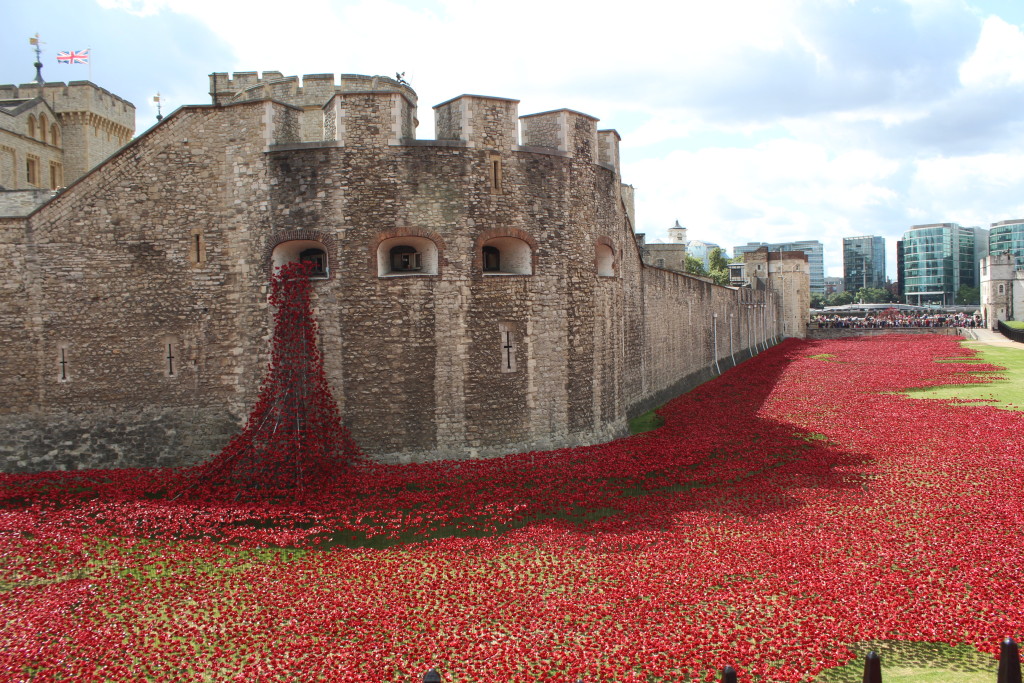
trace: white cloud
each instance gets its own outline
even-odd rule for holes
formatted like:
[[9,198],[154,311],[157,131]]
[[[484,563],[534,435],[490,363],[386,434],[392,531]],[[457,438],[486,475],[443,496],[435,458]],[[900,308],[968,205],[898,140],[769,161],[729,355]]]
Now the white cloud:
[[908,200],[916,216],[923,217],[926,222],[958,222],[964,225],[975,225],[986,228],[993,222],[1024,217],[1024,198],[1020,190],[1024,183],[1024,164],[1021,155],[993,153],[984,155],[925,159],[917,162]]
[[168,3],[167,0],[96,0],[97,4],[104,9],[112,9],[121,10],[136,16],[151,16],[156,14],[165,9]]
[[[979,225],[1024,215],[1021,195],[1024,130],[1017,107],[1024,82],[1024,34],[999,16],[985,17],[966,0],[720,0],[716,2],[635,0],[627,5],[609,0],[523,0],[514,5],[473,0],[300,0],[284,10],[279,0],[97,0],[102,6],[147,16],[162,12],[190,17],[209,28],[234,61],[209,65],[208,71],[274,69],[291,76],[314,72],[386,74],[402,70],[419,95],[420,138],[433,136],[432,105],[465,92],[521,99],[520,115],[566,106],[589,113],[623,134],[623,180],[637,187],[638,230],[658,239],[677,218],[691,229],[691,236],[730,247],[754,240],[821,239],[829,271],[836,271],[844,235],[881,234],[892,242],[914,223],[953,221]],[[205,100],[206,82],[198,82],[193,100],[181,91],[165,92],[171,107]]]
[[960,80],[966,87],[997,87],[1024,82],[1024,34],[1020,27],[1011,25],[997,16],[990,16],[984,22],[976,49],[969,59],[963,63],[960,69]]

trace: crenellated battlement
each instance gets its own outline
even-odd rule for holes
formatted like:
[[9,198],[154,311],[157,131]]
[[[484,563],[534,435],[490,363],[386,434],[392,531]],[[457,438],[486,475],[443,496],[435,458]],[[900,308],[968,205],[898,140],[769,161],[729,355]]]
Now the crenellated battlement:
[[[299,141],[304,143],[327,142],[344,146],[380,146],[410,144],[430,144],[425,140],[416,140],[417,114],[417,95],[408,84],[385,76],[321,73],[285,77],[278,71],[219,72],[209,75],[210,95],[218,105],[269,99],[299,108]],[[619,137],[615,130],[597,130],[598,118],[569,108],[518,116],[519,99],[463,94],[434,106],[435,141],[500,152],[534,151],[587,160],[619,172]]]
[[129,129],[129,135],[135,131],[135,106],[130,102],[113,94],[89,81],[81,80],[68,82],[47,82],[43,84],[33,83],[17,85],[0,85],[0,100],[31,99],[38,97],[44,98],[54,111],[59,114],[87,112]]
[[323,106],[333,95],[361,92],[387,91],[400,93],[410,101],[414,108],[417,103],[417,95],[409,85],[388,77],[353,74],[341,74],[337,82],[333,73],[307,74],[301,77],[295,76],[284,77],[280,71],[264,71],[261,77],[258,71],[233,73],[219,72],[210,75],[210,93],[215,103],[222,104],[232,102],[271,98],[298,106]]

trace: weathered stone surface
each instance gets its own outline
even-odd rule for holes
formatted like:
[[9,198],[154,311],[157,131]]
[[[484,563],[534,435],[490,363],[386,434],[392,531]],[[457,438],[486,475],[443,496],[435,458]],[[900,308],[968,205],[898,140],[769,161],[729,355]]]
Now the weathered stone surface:
[[[723,288],[680,274],[643,266],[631,226],[632,189],[622,185],[616,169],[618,136],[597,131],[595,118],[566,109],[538,117],[535,130],[546,147],[515,145],[515,101],[468,96],[445,103],[439,127],[458,141],[403,141],[414,97],[398,86],[341,94],[324,84],[324,103],[331,100],[333,140],[309,131],[288,95],[297,85],[273,82],[281,102],[240,95],[227,107],[183,107],[29,218],[0,219],[0,267],[13,276],[0,290],[0,426],[0,467],[11,470],[188,464],[220,448],[248,414],[267,364],[271,314],[265,301],[272,260],[289,241],[320,245],[329,261],[329,276],[314,285],[326,373],[347,425],[368,455],[391,462],[475,457],[604,441],[625,433],[628,418],[748,357],[751,348],[775,343],[781,331],[777,291]],[[380,272],[390,255],[377,252],[403,240],[423,251],[423,271]],[[486,270],[483,249],[497,244],[516,273]],[[598,243],[614,251],[612,275],[597,274]],[[250,95],[268,83],[242,77]],[[224,79],[215,88],[229,100]]]

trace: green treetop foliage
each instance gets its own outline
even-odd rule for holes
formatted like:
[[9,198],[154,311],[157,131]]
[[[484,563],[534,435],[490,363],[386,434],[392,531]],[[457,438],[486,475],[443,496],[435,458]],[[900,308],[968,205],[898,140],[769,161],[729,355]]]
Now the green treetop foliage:
[[840,306],[849,304],[854,302],[854,295],[850,292],[842,291],[844,292],[837,292],[828,296],[825,302],[827,306]]
[[724,270],[724,271],[728,272],[728,264],[731,262],[726,258],[722,248],[716,247],[709,252],[709,269],[711,273]]
[[962,285],[959,289],[954,302],[958,305],[980,305],[980,288],[974,287],[970,287],[966,285]]
[[689,254],[687,254],[685,258],[685,272],[689,274],[705,277],[709,276],[708,272],[705,268],[701,260]]
[[881,288],[860,288],[854,294],[854,301],[862,303],[890,303],[894,301],[893,297],[888,290]]
[[709,267],[710,275],[718,285],[725,286],[729,285],[729,270],[728,266],[730,262],[726,257],[721,248],[715,247],[709,252]]

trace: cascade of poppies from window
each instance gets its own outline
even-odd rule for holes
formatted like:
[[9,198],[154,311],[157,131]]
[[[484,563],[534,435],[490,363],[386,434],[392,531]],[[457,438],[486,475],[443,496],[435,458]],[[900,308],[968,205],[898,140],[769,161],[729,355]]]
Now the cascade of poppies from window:
[[354,459],[361,457],[361,452],[342,423],[340,412],[328,386],[317,341],[317,324],[312,312],[310,275],[313,263],[297,262],[281,266],[272,278],[269,302],[275,309],[271,362],[244,430],[233,438],[224,449],[209,462],[193,470],[183,492],[216,498],[301,500],[321,493],[335,483]]

